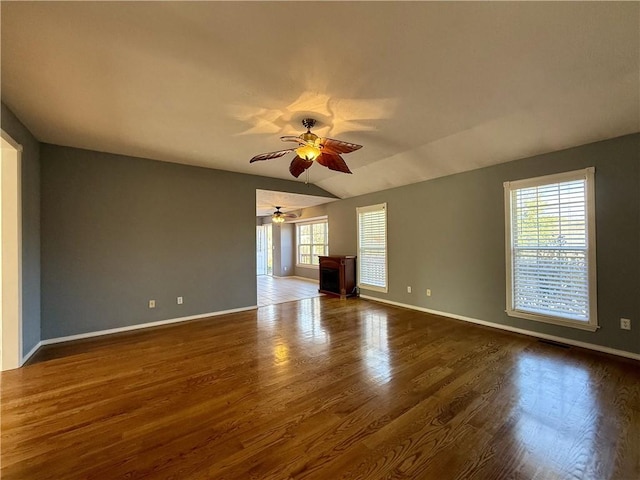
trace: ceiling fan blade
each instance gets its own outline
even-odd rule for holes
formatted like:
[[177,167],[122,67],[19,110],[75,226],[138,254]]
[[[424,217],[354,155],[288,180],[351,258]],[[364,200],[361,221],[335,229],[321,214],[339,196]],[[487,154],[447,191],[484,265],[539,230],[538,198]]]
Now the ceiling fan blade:
[[292,161],[290,165],[289,170],[292,175],[297,178],[306,170],[313,164],[313,161],[304,159],[298,156],[296,156]]
[[276,211],[271,215],[275,216],[279,216],[287,218],[296,218],[299,216],[298,215],[291,213],[285,213],[281,211],[282,206],[274,206],[275,209],[276,207]]
[[334,139],[328,138],[321,138],[319,141],[321,150],[330,154],[340,154],[349,153],[362,148],[362,145],[359,145]]
[[280,137],[281,141],[286,142],[295,142],[301,145],[305,145],[307,143],[298,136],[294,136],[288,135],[290,136],[282,136]]
[[352,173],[345,162],[340,155],[324,152],[319,156],[317,157],[316,161],[322,165],[332,170],[350,174]]
[[285,149],[287,150],[282,150],[274,152],[265,153],[254,156],[250,161],[250,163],[252,163],[257,161],[270,160],[268,159],[278,158],[286,154],[294,151],[294,149]]

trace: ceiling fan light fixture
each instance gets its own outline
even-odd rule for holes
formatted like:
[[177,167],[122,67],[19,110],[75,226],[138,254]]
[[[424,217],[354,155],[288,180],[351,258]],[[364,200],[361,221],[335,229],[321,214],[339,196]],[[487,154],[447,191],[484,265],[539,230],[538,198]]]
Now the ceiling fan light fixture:
[[306,170],[307,174],[306,184],[308,181],[308,170],[315,162],[331,170],[351,174],[351,172],[341,155],[360,149],[363,146],[343,141],[329,138],[320,138],[309,130],[315,125],[315,119],[307,118],[302,121],[308,131],[298,136],[288,135],[279,138],[284,142],[296,142],[297,146],[273,152],[259,154],[250,159],[249,163],[277,158],[294,151],[297,156],[290,162],[289,171],[296,179]]
[[276,210],[272,215],[272,223],[279,224],[284,223],[285,221],[285,214],[279,210],[282,207],[276,206]]
[[306,160],[312,160],[310,161],[316,160],[321,153],[320,149],[314,146],[308,145],[304,145],[295,149],[296,154],[300,157]]

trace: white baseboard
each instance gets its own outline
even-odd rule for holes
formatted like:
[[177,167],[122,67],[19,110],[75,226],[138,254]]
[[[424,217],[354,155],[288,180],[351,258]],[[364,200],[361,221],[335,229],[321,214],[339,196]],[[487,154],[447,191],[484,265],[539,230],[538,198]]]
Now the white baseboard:
[[320,280],[316,279],[295,275],[281,276],[274,275],[270,275],[274,278],[283,279],[295,279],[302,280],[317,284]]
[[23,356],[20,363],[20,367],[24,365],[36,352],[42,345],[42,341],[39,341],[27,354]]
[[[473,318],[402,303],[361,294],[360,298],[379,302],[432,314],[464,321],[503,330],[535,337],[567,344],[636,360],[640,360],[640,354],[625,351],[551,335],[490,322]],[[42,346],[75,340],[147,328],[198,319],[257,309],[257,306],[251,306],[234,309],[171,319],[87,333],[43,340],[39,342],[22,358],[21,366],[39,350]]]
[[632,359],[636,360],[640,360],[640,354],[636,354],[631,352],[606,347],[595,344],[568,339],[566,338],[508,326],[473,318],[412,305],[360,294],[360,298],[393,305],[436,315],[455,319],[521,334],[549,340],[574,346]]
[[[112,334],[147,328],[182,322],[210,317],[258,309],[257,305],[245,307],[227,310],[189,316],[139,324],[128,326],[86,333],[68,336],[42,340],[37,346],[41,346],[65,342],[82,339]],[[29,353],[32,355],[37,349]]]
[[295,275],[291,277],[297,279],[302,280],[313,283],[318,284],[319,281],[320,280],[311,278],[300,276]]

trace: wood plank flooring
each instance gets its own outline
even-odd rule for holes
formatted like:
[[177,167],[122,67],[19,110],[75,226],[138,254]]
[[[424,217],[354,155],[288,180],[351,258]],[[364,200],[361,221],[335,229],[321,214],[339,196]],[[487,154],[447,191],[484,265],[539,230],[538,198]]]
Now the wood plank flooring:
[[527,337],[358,299],[321,297],[263,307],[259,310],[48,347],[40,351],[32,365],[1,374],[1,476],[2,480],[128,479],[440,479],[640,479],[640,370],[637,362],[576,349],[562,349]]

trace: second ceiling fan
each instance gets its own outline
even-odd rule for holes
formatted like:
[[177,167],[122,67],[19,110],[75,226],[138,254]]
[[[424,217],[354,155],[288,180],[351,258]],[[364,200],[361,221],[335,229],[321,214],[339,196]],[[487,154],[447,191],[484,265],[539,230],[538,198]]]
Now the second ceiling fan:
[[281,211],[282,206],[275,206],[276,210],[272,215],[272,222],[275,223],[281,223],[285,222],[286,219],[293,218],[297,218],[297,215],[288,213],[285,213]]
[[307,132],[297,136],[281,136],[282,142],[296,142],[298,146],[283,150],[256,155],[250,161],[250,163],[278,158],[288,153],[295,151],[296,156],[292,161],[289,168],[290,173],[297,178],[312,165],[314,161],[332,170],[352,174],[341,155],[352,152],[361,148],[363,146],[330,138],[319,137],[309,130],[316,124],[315,119],[309,118],[302,119],[303,126],[307,128]]

